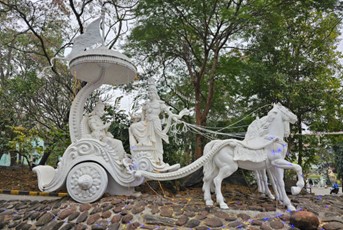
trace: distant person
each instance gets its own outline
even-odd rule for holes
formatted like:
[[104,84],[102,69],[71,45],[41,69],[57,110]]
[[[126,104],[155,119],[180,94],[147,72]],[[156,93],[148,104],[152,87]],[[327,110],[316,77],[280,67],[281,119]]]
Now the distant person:
[[335,182],[332,187],[330,193],[330,194],[334,193],[337,194],[339,190],[339,184],[338,186],[337,182]]
[[313,183],[312,179],[309,179],[309,180],[310,194],[312,191]]

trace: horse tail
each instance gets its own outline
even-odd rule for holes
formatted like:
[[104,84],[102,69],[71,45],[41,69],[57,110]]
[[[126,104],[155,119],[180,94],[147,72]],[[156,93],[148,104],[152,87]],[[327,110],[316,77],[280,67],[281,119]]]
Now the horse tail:
[[[205,181],[212,177],[212,175],[215,171],[215,165],[213,163],[213,156],[212,158],[205,162],[204,166],[203,167],[203,172],[204,176],[203,180]],[[203,155],[207,155],[215,146],[218,142],[220,140],[214,140],[206,144],[204,148]]]

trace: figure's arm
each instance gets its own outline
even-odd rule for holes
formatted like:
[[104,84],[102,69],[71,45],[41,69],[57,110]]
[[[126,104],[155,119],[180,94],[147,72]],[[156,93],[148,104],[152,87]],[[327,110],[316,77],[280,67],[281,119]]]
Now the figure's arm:
[[112,122],[108,122],[103,125],[103,129],[107,131],[110,126],[111,126]]
[[143,122],[146,118],[146,114],[148,109],[148,107],[147,103],[144,103],[142,107],[141,119]]
[[168,116],[169,117],[176,121],[177,119],[177,117],[178,115],[171,112],[171,107],[166,105],[164,101],[162,101],[161,99],[160,104],[161,111],[165,112]]
[[185,115],[189,115],[189,110],[187,109],[186,108],[181,111],[180,112],[179,114],[175,114],[171,112],[171,107],[166,105],[165,102],[162,101],[161,104],[161,110],[162,110],[167,113],[169,117],[173,119],[174,121],[178,121],[180,119]]
[[171,107],[166,105],[162,100],[161,102],[161,110],[167,113],[168,115],[167,124],[164,129],[163,132],[166,133],[168,132],[170,127],[171,127],[172,120],[174,120],[176,122],[181,119],[184,115],[189,115],[189,110],[187,109],[183,109],[179,114],[175,114],[171,112]]
[[100,118],[96,117],[90,117],[89,122],[89,126],[92,131],[94,131],[107,130],[111,124],[110,122],[103,124],[102,120]]

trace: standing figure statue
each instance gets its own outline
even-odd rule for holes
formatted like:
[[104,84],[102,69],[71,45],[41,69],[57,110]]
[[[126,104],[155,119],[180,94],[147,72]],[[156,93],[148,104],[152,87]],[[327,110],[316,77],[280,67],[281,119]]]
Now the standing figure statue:
[[104,116],[105,112],[105,106],[100,100],[95,106],[93,111],[88,115],[88,125],[90,129],[90,134],[92,138],[99,140],[108,144],[111,148],[115,150],[118,160],[122,160],[125,157],[126,153],[120,140],[114,138],[113,136],[108,130],[112,122],[108,122],[104,123],[104,122],[101,118]]
[[[153,84],[149,84],[148,90],[148,94],[149,100],[143,104],[141,116],[132,117],[134,120],[129,129],[130,143],[131,151],[143,149],[147,152],[152,155],[153,159],[153,163],[159,165],[164,165],[163,158],[163,141],[169,144],[169,139],[167,133],[171,125],[172,121],[178,121],[184,115],[190,114],[187,109],[182,110],[178,115],[174,114],[170,111],[170,107],[166,105],[164,101],[160,99],[156,88]],[[166,127],[162,128],[162,122],[160,116],[162,113],[166,113],[168,116]]]

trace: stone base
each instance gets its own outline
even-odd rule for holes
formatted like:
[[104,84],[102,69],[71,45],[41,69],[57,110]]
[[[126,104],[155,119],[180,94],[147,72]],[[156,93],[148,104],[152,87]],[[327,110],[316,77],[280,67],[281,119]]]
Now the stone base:
[[134,195],[136,193],[133,187],[126,187],[119,184],[112,178],[114,177],[109,176],[107,190],[105,191],[111,195],[129,195],[127,196]]

